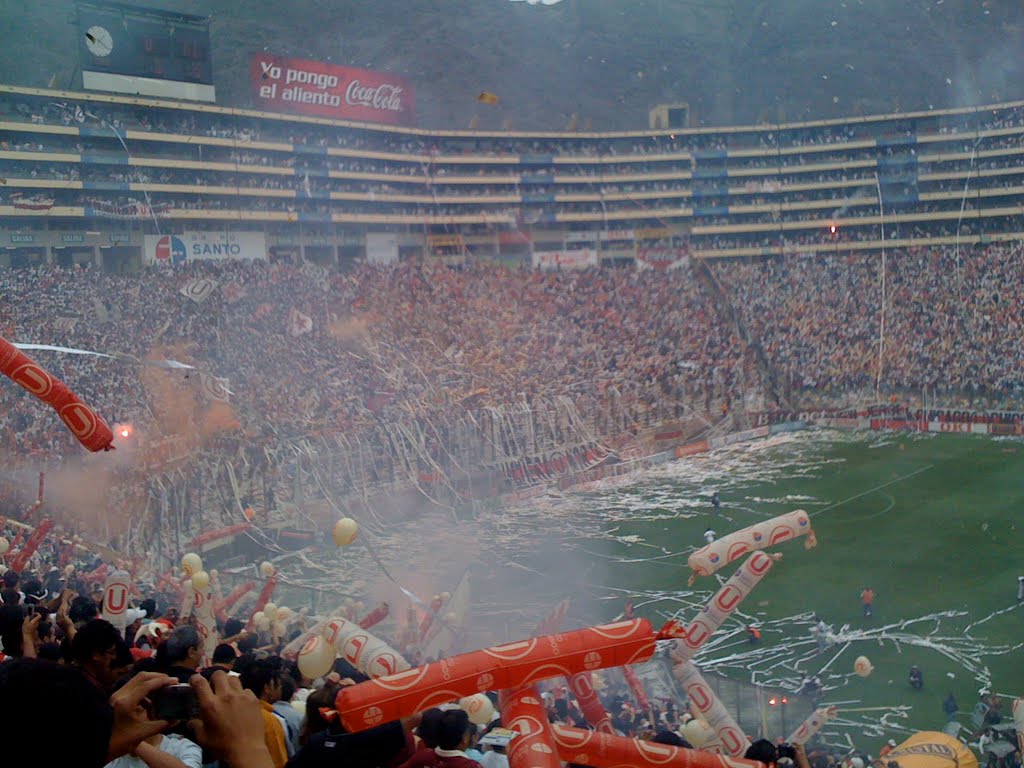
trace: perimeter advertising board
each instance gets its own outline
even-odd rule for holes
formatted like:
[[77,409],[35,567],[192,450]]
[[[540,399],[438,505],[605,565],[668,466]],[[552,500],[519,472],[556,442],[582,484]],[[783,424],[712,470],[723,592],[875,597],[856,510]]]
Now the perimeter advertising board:
[[405,79],[393,74],[370,70],[338,66],[327,63],[254,52],[250,56],[249,73],[253,99],[260,109],[347,120],[400,125],[412,125],[414,111],[414,91]]
[[267,259],[266,239],[263,233],[255,232],[187,232],[145,236],[143,259],[145,263],[155,263],[179,265],[190,261],[240,259],[248,260]]

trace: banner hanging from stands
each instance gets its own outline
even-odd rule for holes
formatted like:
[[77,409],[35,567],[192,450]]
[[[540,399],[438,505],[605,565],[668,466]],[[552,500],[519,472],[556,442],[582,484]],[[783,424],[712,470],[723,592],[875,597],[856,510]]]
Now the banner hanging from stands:
[[253,52],[250,56],[249,73],[253,99],[258,106],[268,110],[347,120],[404,125],[412,125],[414,113],[414,91],[405,79],[393,74],[370,70],[338,66],[328,63]]
[[577,250],[549,251],[535,251],[532,256],[534,267],[551,270],[568,269],[582,269],[599,264],[597,250],[591,249],[579,249]]
[[670,269],[685,265],[689,259],[688,251],[684,248],[638,248],[636,258],[638,263],[648,267],[660,270]]
[[143,258],[145,263],[154,263],[178,265],[192,261],[236,259],[252,260],[268,258],[265,235],[258,232],[193,232],[187,231],[182,233],[145,236]]

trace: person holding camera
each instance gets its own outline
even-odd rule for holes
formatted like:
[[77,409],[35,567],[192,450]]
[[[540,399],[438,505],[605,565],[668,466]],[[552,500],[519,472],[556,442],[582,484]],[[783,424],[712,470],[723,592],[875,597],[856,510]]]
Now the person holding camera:
[[[172,721],[156,716],[164,692],[175,686],[175,678],[159,673],[145,671],[134,676],[109,698],[78,668],[29,658],[11,660],[0,665],[0,719],[8,730],[35,744],[47,744],[47,764],[100,768],[123,756],[134,754],[148,766],[163,768],[170,765],[164,758],[169,758],[145,742],[172,727]],[[188,722],[202,748],[231,768],[272,768],[273,764],[263,740],[263,723],[259,704],[252,693],[243,690],[238,679],[218,670],[209,682],[197,674],[189,681],[191,702],[199,715]],[[52,729],[54,706],[73,706],[73,716],[62,718],[60,739],[54,739]]]

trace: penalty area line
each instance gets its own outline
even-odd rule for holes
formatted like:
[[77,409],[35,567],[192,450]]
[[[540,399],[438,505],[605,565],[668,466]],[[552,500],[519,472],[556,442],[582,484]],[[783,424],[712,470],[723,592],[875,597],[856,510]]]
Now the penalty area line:
[[875,492],[918,475],[933,468],[934,464],[929,464],[906,475],[898,477],[892,480],[874,487],[855,495],[813,512],[809,514],[812,517],[839,507],[851,501],[858,499]]

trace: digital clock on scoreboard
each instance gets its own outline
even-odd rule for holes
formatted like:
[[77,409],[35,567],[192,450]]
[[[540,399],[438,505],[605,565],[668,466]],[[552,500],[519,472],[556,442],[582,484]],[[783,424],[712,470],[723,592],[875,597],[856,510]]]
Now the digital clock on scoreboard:
[[[144,78],[152,80],[213,86],[208,19],[201,17],[153,10],[115,3],[79,2],[78,8],[79,47],[85,87],[128,92],[144,92],[131,79]],[[166,95],[175,95],[171,87]]]

